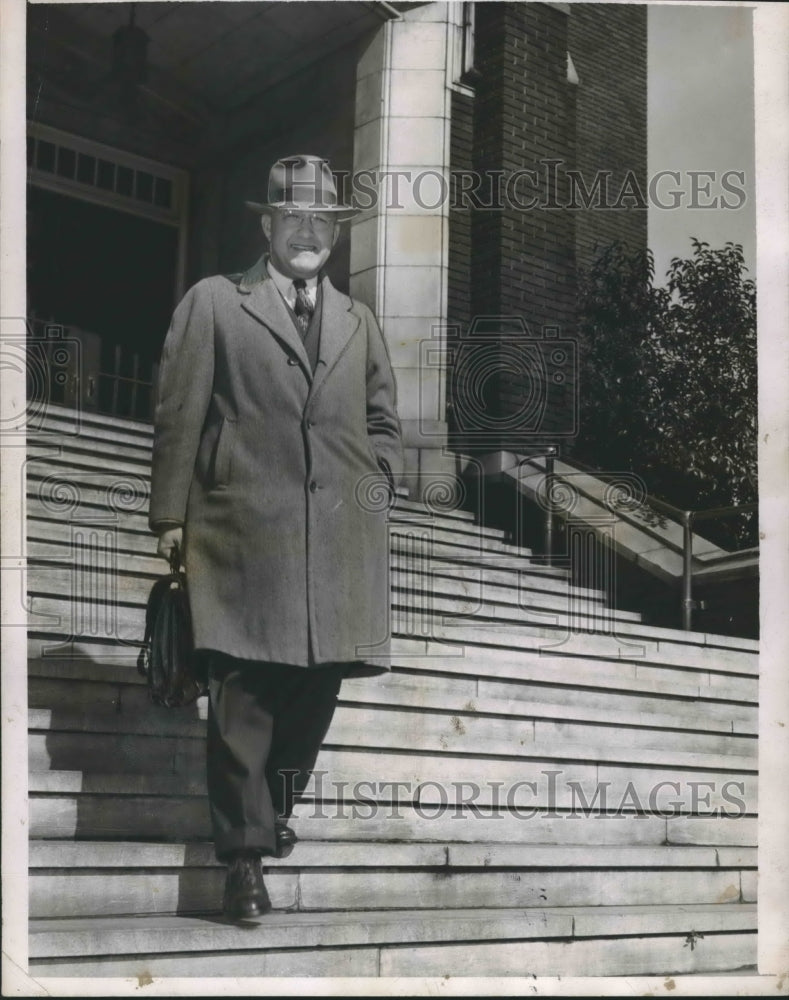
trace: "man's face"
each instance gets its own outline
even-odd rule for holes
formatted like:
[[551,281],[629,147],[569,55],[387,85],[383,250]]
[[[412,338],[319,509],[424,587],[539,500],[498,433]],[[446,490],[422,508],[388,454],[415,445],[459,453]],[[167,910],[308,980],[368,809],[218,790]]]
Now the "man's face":
[[270,244],[271,261],[278,271],[291,279],[302,278],[306,280],[316,275],[325,264],[339,235],[339,227],[330,213],[290,210],[278,210],[261,216],[262,228]]

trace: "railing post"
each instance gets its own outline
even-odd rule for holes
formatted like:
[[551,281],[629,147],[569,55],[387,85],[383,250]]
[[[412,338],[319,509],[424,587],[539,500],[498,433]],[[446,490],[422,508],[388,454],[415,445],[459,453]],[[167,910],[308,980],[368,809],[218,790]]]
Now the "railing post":
[[111,415],[118,416],[119,386],[119,380],[121,368],[121,345],[116,343],[114,353],[114,372],[112,389]]
[[682,589],[682,629],[688,631],[692,629],[692,613],[693,609],[692,588],[692,547],[693,537],[692,533],[693,511],[683,511],[682,515],[683,535],[683,566]]
[[133,371],[131,387],[130,411],[129,415],[132,419],[136,417],[136,407],[138,387],[140,359],[139,353],[135,352],[133,356]]
[[546,496],[544,530],[544,540],[546,560],[546,565],[553,566],[554,539],[554,519],[552,493],[554,470],[554,450],[550,448],[546,455]]
[[159,361],[153,363],[151,370],[151,380],[149,394],[148,419],[152,422],[155,414],[156,398],[158,383]]

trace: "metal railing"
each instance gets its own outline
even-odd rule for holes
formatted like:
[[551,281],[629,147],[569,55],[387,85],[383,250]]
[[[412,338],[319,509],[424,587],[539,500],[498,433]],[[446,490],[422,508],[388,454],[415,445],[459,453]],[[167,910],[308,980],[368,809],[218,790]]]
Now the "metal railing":
[[683,510],[657,498],[648,495],[646,499],[650,506],[654,506],[673,517],[682,525],[683,531],[682,557],[683,561],[681,603],[682,630],[692,630],[692,612],[697,607],[692,595],[693,579],[692,554],[693,540],[693,524],[697,521],[722,519],[729,516],[758,510],[758,502],[703,510]]
[[101,358],[108,353],[100,335],[61,323],[32,316],[29,321],[28,356],[28,396],[40,402],[48,401],[123,418],[151,420],[153,415],[154,394],[158,365],[134,350],[117,343],[111,346],[111,359],[105,371]]
[[[699,510],[690,510],[679,508],[646,492],[643,498],[644,505],[664,513],[681,525],[683,529],[681,595],[681,628],[687,631],[692,630],[693,610],[698,606],[693,598],[693,523],[700,521],[720,520],[726,517],[758,510],[758,502]],[[546,497],[551,498],[553,481],[557,478],[561,480],[562,476],[555,471],[555,461],[559,451],[558,446],[546,448],[537,453],[526,456],[517,456],[522,460],[531,461],[537,458],[545,457],[545,475]],[[555,519],[552,502],[545,502],[544,510],[545,564],[553,565],[555,527]],[[593,476],[603,475],[602,471],[574,458],[570,460],[572,465]]]
[[[156,379],[156,365],[152,365],[152,374],[150,379],[140,378],[141,356],[136,352],[132,352],[131,357],[132,372],[130,376],[121,374],[124,351],[121,346],[116,343],[113,354],[113,372],[98,371],[93,377],[99,382],[105,382],[110,388],[109,413],[114,416],[142,416],[149,419],[153,418],[153,389]],[[138,412],[139,408],[138,403],[141,392],[146,394],[147,403],[142,414]],[[121,388],[128,387],[128,399],[124,399],[121,406]],[[97,391],[96,397],[100,398]]]

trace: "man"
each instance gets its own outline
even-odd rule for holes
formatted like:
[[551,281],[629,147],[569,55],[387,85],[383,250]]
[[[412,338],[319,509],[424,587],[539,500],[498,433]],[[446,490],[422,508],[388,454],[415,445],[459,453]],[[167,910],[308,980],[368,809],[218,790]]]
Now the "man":
[[242,276],[205,278],[190,290],[176,310],[163,349],[155,417],[150,524],[159,537],[158,553],[168,559],[175,545],[183,553],[197,649],[206,651],[209,686],[207,779],[216,855],[229,865],[223,910],[231,921],[256,917],[271,907],[262,876],[261,855],[288,856],[297,837],[286,823],[295,797],[305,787],[333,713],[342,677],[386,671],[389,602],[386,503],[379,502],[399,481],[403,458],[393,375],[384,339],[368,307],[336,290],[322,272],[339,235],[339,225],[355,212],[340,204],[328,162],[313,156],[292,156],[276,162],[270,171],[267,203],[246,203],[259,214],[271,251]]

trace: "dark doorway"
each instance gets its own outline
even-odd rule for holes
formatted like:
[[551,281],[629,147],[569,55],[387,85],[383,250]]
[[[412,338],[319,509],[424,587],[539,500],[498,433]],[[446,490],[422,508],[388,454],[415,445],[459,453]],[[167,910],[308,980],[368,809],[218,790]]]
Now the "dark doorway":
[[28,310],[32,319],[69,327],[69,334],[82,344],[80,381],[83,405],[116,415],[149,419],[151,402],[151,383],[174,305],[178,244],[177,228],[123,211],[29,185],[28,190]]

